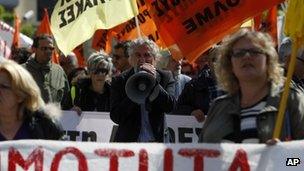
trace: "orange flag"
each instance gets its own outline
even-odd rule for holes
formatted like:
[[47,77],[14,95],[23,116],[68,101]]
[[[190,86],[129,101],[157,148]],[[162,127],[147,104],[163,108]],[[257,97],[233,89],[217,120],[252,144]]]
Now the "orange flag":
[[18,16],[15,13],[14,20],[14,31],[13,38],[12,42],[11,51],[14,51],[14,49],[19,48],[20,44],[20,26],[21,22]]
[[83,44],[82,44],[78,46],[72,51],[75,53],[75,54],[77,58],[79,67],[80,67],[84,68],[86,65],[84,58],[83,51]]
[[261,31],[269,33],[272,37],[276,45],[277,45],[278,41],[277,40],[277,7],[275,6],[270,9],[265,11],[261,14],[255,17],[254,18],[254,24],[255,30]]
[[[52,35],[52,33],[50,27],[49,17],[48,12],[46,8],[44,8],[44,15],[42,20],[41,21],[40,25],[38,27],[36,34],[37,35],[45,34]],[[52,59],[53,62],[59,64],[59,55],[57,51],[56,52],[56,48],[53,52]]]
[[[138,33],[135,17],[134,18],[109,30],[98,30],[95,34],[93,40],[92,47],[97,50],[102,49],[103,49],[107,52],[110,52],[111,50],[112,39],[113,37],[119,41],[136,39],[139,36]],[[152,40],[159,46],[164,48],[166,46],[159,33],[151,15],[148,9],[146,2],[143,0],[137,0],[137,5],[139,9],[139,13],[137,17],[139,23],[140,31],[142,36],[145,36]]]
[[203,52],[215,43],[221,41],[223,37],[239,28],[240,23],[247,19],[256,15],[267,9],[268,9],[277,4],[284,1],[284,0],[238,0],[218,0],[182,1],[160,0],[147,0],[150,12],[156,24],[162,38],[167,46],[175,45],[180,49],[185,58],[192,62]]

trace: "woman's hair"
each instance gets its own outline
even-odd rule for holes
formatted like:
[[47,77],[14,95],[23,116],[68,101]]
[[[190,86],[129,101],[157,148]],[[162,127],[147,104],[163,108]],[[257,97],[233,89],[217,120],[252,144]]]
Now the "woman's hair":
[[98,66],[102,64],[107,70],[108,68],[108,75],[109,79],[111,78],[113,65],[112,61],[109,55],[103,51],[99,51],[101,52],[96,52],[91,54],[87,61],[88,71],[90,73],[94,72],[98,67]]
[[220,46],[218,58],[215,65],[215,70],[218,81],[222,89],[226,91],[231,94],[236,93],[239,89],[239,83],[237,78],[233,72],[232,69],[231,57],[232,49],[236,42],[243,38],[247,38],[250,39],[263,50],[267,58],[267,75],[268,81],[275,85],[279,85],[283,80],[283,69],[279,63],[278,59],[278,55],[275,48],[272,38],[266,33],[259,32],[255,31],[252,31],[248,29],[242,29],[234,34],[225,38]]
[[12,86],[12,90],[16,93],[16,95],[24,99],[21,105],[30,111],[35,111],[41,108],[45,105],[44,101],[42,100],[40,90],[38,86],[30,73],[20,65],[15,62],[11,60],[5,60],[0,63],[0,71],[3,71],[7,73],[11,81]]
[[134,51],[136,48],[144,45],[148,47],[149,49],[149,51],[154,58],[154,60],[156,66],[156,61],[158,61],[161,55],[160,52],[160,50],[156,43],[149,39],[145,37],[140,37],[131,42],[130,48],[129,51],[129,62],[132,67],[135,67],[137,64],[137,57],[133,54],[135,53]]

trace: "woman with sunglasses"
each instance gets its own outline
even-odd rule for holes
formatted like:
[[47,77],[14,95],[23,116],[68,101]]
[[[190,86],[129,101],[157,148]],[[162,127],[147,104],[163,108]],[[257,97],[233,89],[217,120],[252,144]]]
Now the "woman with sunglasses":
[[106,53],[102,52],[94,53],[88,58],[87,64],[88,68],[88,74],[89,72],[88,78],[81,79],[78,81],[76,89],[77,89],[76,97],[74,99],[74,105],[73,109],[77,111],[79,115],[83,111],[110,111],[110,85],[112,65],[110,58]]
[[[271,144],[280,141],[276,139],[272,139],[274,127],[278,112],[279,105],[284,83],[283,70],[278,61],[278,56],[271,38],[268,34],[260,32],[251,31],[247,29],[241,29],[241,30],[224,40],[221,46],[219,58],[215,66],[217,78],[219,83],[228,94],[217,99],[211,106],[209,110],[207,119],[204,124],[199,142],[217,143],[222,142],[247,143],[266,143]],[[304,139],[304,96],[303,92],[291,83],[289,96],[282,130],[280,140],[284,141],[290,139]]]

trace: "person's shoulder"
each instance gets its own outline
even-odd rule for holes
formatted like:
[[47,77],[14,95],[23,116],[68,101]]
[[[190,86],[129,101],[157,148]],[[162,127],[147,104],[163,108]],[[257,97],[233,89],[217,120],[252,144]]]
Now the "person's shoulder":
[[52,62],[51,65],[51,69],[54,70],[60,71],[64,72],[63,68],[58,64]]
[[167,70],[157,69],[156,71],[160,74],[162,78],[164,77],[168,78],[172,78],[173,80],[173,77],[172,72]]
[[113,83],[114,82],[118,82],[116,81],[124,80],[128,78],[133,74],[134,74],[134,68],[129,68],[131,69],[128,69],[124,71],[118,75],[112,78],[112,85]]
[[230,102],[233,100],[234,96],[233,96],[229,94],[226,94],[222,95],[218,97],[215,99],[214,100],[215,105],[216,104]]

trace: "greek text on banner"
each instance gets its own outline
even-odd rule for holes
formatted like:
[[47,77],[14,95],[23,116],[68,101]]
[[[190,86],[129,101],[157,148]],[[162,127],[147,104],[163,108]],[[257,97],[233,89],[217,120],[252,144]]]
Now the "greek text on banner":
[[61,51],[65,54],[67,54],[80,44],[92,37],[92,36],[97,29],[108,29],[113,27],[128,20],[138,14],[138,8],[137,10],[136,0],[58,0],[51,17],[51,26],[52,32],[56,40],[58,46]]

